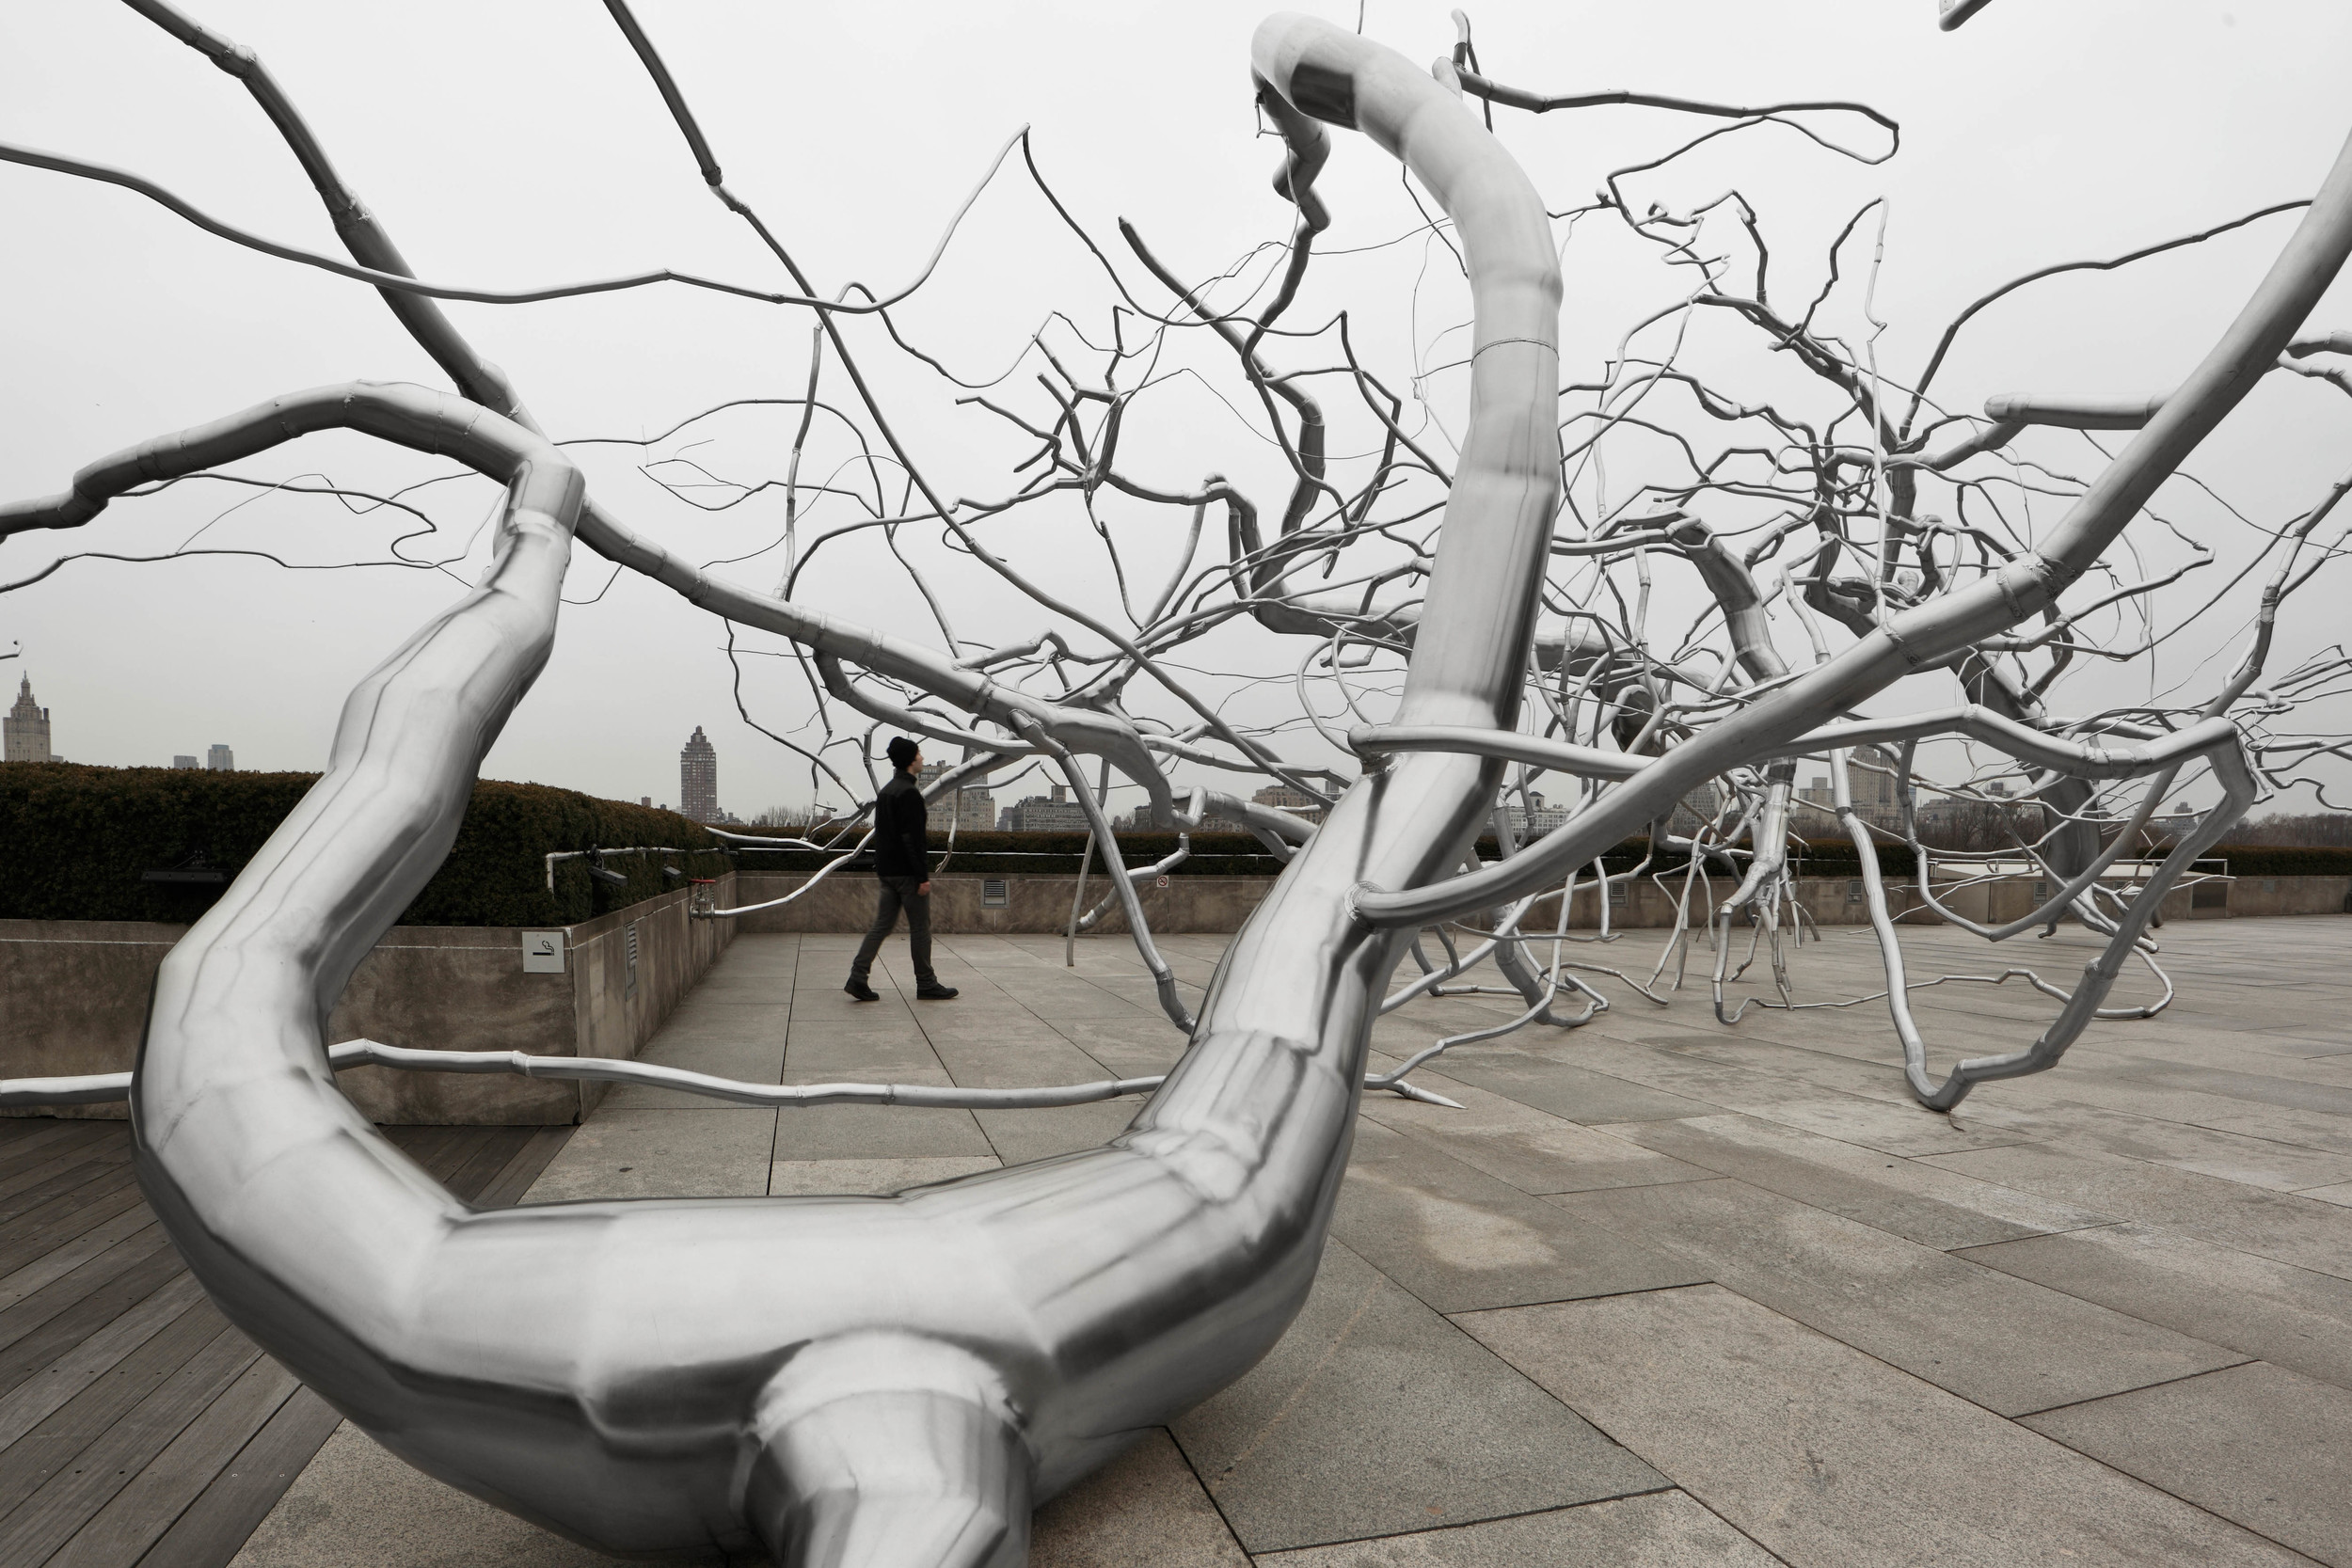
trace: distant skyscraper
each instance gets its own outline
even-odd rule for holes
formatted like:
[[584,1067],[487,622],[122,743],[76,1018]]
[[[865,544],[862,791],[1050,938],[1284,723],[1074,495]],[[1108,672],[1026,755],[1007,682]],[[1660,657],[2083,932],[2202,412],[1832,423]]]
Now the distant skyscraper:
[[188,754],[175,754],[171,765],[174,769],[196,769],[199,768],[199,762],[196,756]]
[[19,698],[4,721],[5,738],[0,756],[7,762],[47,762],[55,760],[51,746],[51,723],[49,710],[37,705],[30,688],[28,674],[22,677]]
[[[988,831],[993,828],[999,817],[984,773],[972,778],[970,783],[932,800],[927,807],[927,825],[932,831]],[[946,762],[927,764],[919,771],[919,784],[926,789],[956,765]]]
[[209,747],[205,764],[207,770],[234,771],[235,768],[232,751],[228,745],[215,743]]
[[681,776],[681,814],[695,821],[707,823],[720,819],[716,784],[716,752],[699,724],[680,753]]

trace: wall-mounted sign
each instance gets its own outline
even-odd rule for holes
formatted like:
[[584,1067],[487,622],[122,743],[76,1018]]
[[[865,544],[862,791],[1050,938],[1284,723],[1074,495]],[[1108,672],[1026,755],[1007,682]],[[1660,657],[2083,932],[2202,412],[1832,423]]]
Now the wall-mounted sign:
[[561,929],[548,930],[526,930],[521,933],[524,973],[563,974],[565,970],[565,932]]

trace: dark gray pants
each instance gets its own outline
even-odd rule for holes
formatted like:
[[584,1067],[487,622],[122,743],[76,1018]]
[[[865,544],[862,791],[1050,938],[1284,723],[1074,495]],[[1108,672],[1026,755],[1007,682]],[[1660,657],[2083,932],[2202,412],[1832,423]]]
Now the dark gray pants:
[[907,917],[912,961],[918,986],[936,983],[931,964],[929,896],[916,891],[924,879],[913,876],[878,877],[880,896],[878,911],[854,958],[850,974],[854,981],[866,981],[882,942],[894,930],[902,908]]

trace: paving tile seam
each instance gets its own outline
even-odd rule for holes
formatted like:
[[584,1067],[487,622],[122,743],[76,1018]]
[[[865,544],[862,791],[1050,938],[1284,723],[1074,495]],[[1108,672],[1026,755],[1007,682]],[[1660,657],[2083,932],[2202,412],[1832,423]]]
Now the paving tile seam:
[[[2080,1226],[2074,1226],[2045,1230],[2032,1230],[2021,1235],[1992,1242],[1971,1242],[1958,1243],[1950,1247],[1931,1249],[1942,1252],[1945,1256],[1957,1258],[1961,1253],[2010,1244],[2013,1243],[2039,1240],[2048,1237],[2078,1235],[2104,1229],[2114,1229],[2129,1226],[2137,1222],[2122,1219],[2109,1219]],[[1974,1259],[1958,1258],[1959,1261],[1977,1262]],[[1855,1223],[1868,1224],[1870,1222],[1856,1219]],[[2007,1271],[1994,1270],[1997,1273],[2006,1273]],[[1991,1267],[1979,1263],[1979,1267]],[[1839,1217],[1853,1218],[1850,1216],[1840,1215]],[[2091,1305],[2106,1305],[2095,1302]],[[2012,1191],[2017,1189],[2003,1189]],[[2069,1294],[2073,1292],[2060,1291]],[[2045,1287],[2053,1289],[2058,1287]]]
[[[2276,1546],[2301,1561],[2313,1561],[2284,1543],[2249,1526],[2122,1469],[2119,1466],[2074,1446],[2052,1434],[2043,1433],[2025,1424],[2025,1416],[2047,1415],[2048,1411],[2028,1412],[2013,1417],[1994,1410],[1966,1396],[1923,1378],[1862,1347],[1851,1345],[1836,1336],[1746,1295],[1730,1286],[1718,1281],[1701,1286],[1670,1287],[1665,1290],[1715,1289],[1724,1291],[1748,1302],[1761,1310],[1781,1318],[1802,1332],[1822,1338],[1871,1362],[1893,1375],[1959,1401],[2013,1427],[2031,1437],[2052,1444],[2094,1464],[2117,1476],[2130,1487],[2143,1489],[2180,1503],[2213,1519],[2228,1529],[2242,1530]],[[1641,1447],[1620,1438],[1600,1422],[1580,1411],[1575,1411],[1577,1415],[1612,1440],[1676,1482],[1676,1488],[1683,1491],[1718,1517],[1724,1517],[1697,1483],[1680,1479],[1660,1460],[1644,1451]],[[2217,1368],[2147,1386],[2161,1386],[2192,1380],[2199,1377],[2253,1363],[2250,1359],[2226,1368]],[[2085,1404],[2140,1391],[2130,1389],[2073,1403]],[[1498,1313],[1519,1310],[1514,1307],[1485,1309]],[[1665,1293],[1661,1292],[1623,1292],[1628,1295],[1638,1294]],[[1517,1365],[1506,1360],[1505,1364],[1518,1370]],[[2051,1411],[2072,1406],[2052,1406]],[[1574,1412],[1574,1405],[1566,1405]]]
[[[1357,1326],[1375,1303],[1380,1279],[1403,1291],[1404,1287],[1369,1259],[1363,1259],[1376,1277],[1368,1285],[1356,1307],[1314,1363],[1305,1371],[1285,1400],[1244,1446],[1237,1449],[1219,1474],[1220,1478],[1235,1470],[1272,1436],[1308,1392],[1310,1386],[1343,1348]],[[1203,1484],[1214,1501],[1216,1483],[1203,1480]]]
[[[1518,1311],[1550,1307],[1578,1306],[1590,1302],[1598,1302],[1658,1294],[1662,1291],[1692,1289],[1719,1288],[1752,1301],[1733,1286],[1718,1278],[1710,1276],[1707,1278],[1676,1285],[1642,1287],[1591,1292],[1583,1294],[1534,1301],[1513,1303],[1505,1306],[1457,1308],[1451,1312],[1439,1311],[1433,1307],[1431,1310],[1464,1333],[1470,1333],[1458,1320],[1486,1313]],[[1772,1311],[1778,1310],[1758,1302],[1754,1304]],[[1622,1234],[1612,1230],[1613,1235]],[[1400,1284],[1398,1289],[1407,1289]]]
[[[2144,1388],[2169,1386],[2254,1363],[2262,1358],[2249,1356],[2242,1360],[2217,1367],[2209,1368],[2177,1377],[2161,1379],[2150,1384],[2123,1389],[2039,1410],[2012,1414],[1996,1409],[1959,1390],[1936,1382],[1888,1359],[1883,1355],[1866,1347],[1852,1343],[1835,1333],[1748,1294],[1732,1284],[1719,1278],[1693,1285],[1663,1287],[1657,1291],[1644,1291],[1613,1292],[1608,1295],[1574,1299],[1569,1301],[1555,1303],[1525,1304],[1529,1307],[1547,1306],[1571,1306],[1580,1305],[1586,1300],[1622,1299],[1627,1297],[1650,1294],[1660,1294],[1667,1291],[1700,1289],[1712,1289],[1721,1290],[1738,1297],[1761,1310],[1780,1318],[1802,1331],[1828,1341],[1869,1361],[1894,1376],[1906,1380],[1956,1400],[1998,1419],[2022,1428],[2036,1436],[2051,1441],[2059,1440],[2022,1425],[2026,1417],[2042,1415],[2052,1411],[2139,1392]],[[1595,1427],[1659,1470],[1661,1474],[1673,1475],[1664,1466],[1631,1444],[1624,1442],[1592,1418],[1570,1404],[1566,1406]],[[1449,1316],[1447,1321],[1452,1322],[1454,1317],[1473,1316],[1480,1312],[1507,1312],[1523,1309],[1518,1306],[1504,1307],[1473,1309]],[[1976,1265],[1989,1274],[1998,1275],[2001,1271],[1992,1270],[1983,1265]],[[2133,1481],[2141,1485],[2153,1485],[2136,1477],[2130,1477]],[[2197,1337],[2184,1334],[2179,1330],[2169,1330],[2185,1338],[2193,1338]],[[2119,1316],[2132,1316],[2109,1307],[2110,1311],[2117,1311]],[[1688,1482],[1677,1482],[1686,1490],[1692,1490]],[[2062,1295],[2066,1292],[2055,1291],[2055,1288],[2043,1287]],[[2025,1280],[2028,1284],[2040,1284],[2038,1281]],[[2162,1324],[2149,1324],[2148,1326],[2162,1328]],[[2227,1346],[2216,1346],[2217,1349],[2229,1350]],[[2072,1445],[2060,1444],[2074,1451]],[[1516,1364],[1505,1361],[1517,1370]],[[2013,1279],[2019,1279],[2023,1276],[2007,1276]],[[2134,1317],[2133,1322],[2144,1322]],[[2105,1304],[2091,1303],[2095,1307]],[[2129,1474],[2119,1470],[2119,1474]],[[2208,1344],[2212,1341],[2200,1341]],[[1692,1495],[1698,1497],[1695,1490]]]
[[[791,1029],[805,943],[797,932],[790,942],[791,961],[788,974],[784,978],[783,1013],[783,1050],[779,1053],[778,1074],[780,1082],[786,1075],[786,1065],[789,1060]],[[761,1190],[773,1196],[773,1169],[780,1156],[783,1109],[779,1107],[775,1123],[771,1130],[767,1180]]]
[[1215,1513],[1235,1550],[1246,1560],[1254,1562],[1256,1557],[1242,1546],[1239,1527],[1228,1513],[1224,1504],[1212,1490],[1192,1455],[1176,1434],[1172,1426],[1156,1429],[1165,1433],[1168,1445],[1193,1480],[1201,1497]]
[[[924,1021],[920,1008],[910,1006],[910,1016],[918,1034],[922,1037],[925,1046],[951,1085],[962,1086],[933,1039],[929,1026]],[[997,1160],[1000,1169],[1009,1165],[1004,1150],[990,1132],[985,1122],[975,1116],[972,1120],[982,1139],[988,1145],[992,1156]],[[1030,1016],[1034,1018],[1036,1014],[991,979],[989,983]],[[976,975],[983,974],[980,969],[967,962],[966,967],[971,968]],[[773,1168],[771,1164],[770,1180],[771,1188],[773,1180]],[[949,945],[948,950],[952,952],[953,948]]]
[[2178,1503],[2218,1523],[2226,1529],[2240,1531],[2273,1545],[2296,1561],[2313,1564],[2313,1568],[2326,1568],[2320,1560],[2311,1558],[2300,1550],[2242,1520],[2233,1518],[2189,1497],[2184,1497],[2048,1433],[2042,1433],[2018,1420],[2011,1423],[2024,1431],[2049,1442],[2114,1474],[2131,1486],[2140,1488]]
[[[2119,1225],[2131,1225],[2185,1241],[2202,1243],[2277,1265],[2298,1269],[2332,1279],[2352,1283],[2352,1272],[2339,1273],[2330,1269],[2321,1268],[2305,1259],[2282,1257],[2232,1242],[2216,1240],[2184,1229],[2175,1224],[2123,1216],[2111,1223]],[[2046,1196],[2010,1183],[1994,1181],[1991,1183],[2033,1198]],[[2161,1166],[2155,1162],[2140,1161],[2131,1156],[2110,1156],[2119,1161],[2177,1171],[2177,1167]],[[1978,1152],[1973,1150],[1953,1151],[1948,1155],[1917,1156],[1922,1162],[1932,1163],[1941,1158],[1961,1157]],[[2295,1196],[2271,1189],[2246,1187],[2247,1191],[2277,1197]],[[2217,1180],[2227,1180],[2205,1172],[2185,1172]],[[2095,1226],[2084,1228],[2094,1229],[2106,1227]],[[2331,1204],[2324,1206],[2330,1209],[2339,1207]],[[1957,1172],[1965,1175],[1973,1173]]]
[[[990,987],[1039,1026],[1083,1054],[1100,1070],[1114,1078],[1121,1076],[1116,1069],[1041,1014],[1007,990],[993,977],[966,959],[967,967],[972,968],[975,975],[987,981]],[[927,1043],[930,1043],[928,1029],[925,1029]],[[937,1055],[937,1048],[933,1042],[933,1052]]]
[[[1690,1480],[1679,1476],[1658,1457],[1645,1451],[1643,1447],[1621,1436],[1605,1422],[1580,1409],[1567,1400],[1547,1386],[1500,1351],[1489,1345],[1457,1322],[1457,1318],[1486,1315],[1495,1315],[1529,1309],[1524,1307],[1480,1308],[1445,1316],[1445,1321],[1493,1354],[1515,1373],[1544,1393],[1618,1447],[1630,1453],[1673,1484],[1666,1490],[1682,1490],[1709,1513],[1731,1522]],[[1803,1332],[1811,1333],[1840,1345],[1844,1343],[1771,1307],[1719,1281],[1711,1281],[1696,1285],[1665,1287],[1651,1291],[1618,1292],[1613,1297],[1586,1298],[1596,1300],[1667,1294],[1689,1290],[1720,1290],[1737,1297],[1760,1310],[1781,1318]],[[1899,1376],[1925,1383],[1900,1369],[1890,1369]],[[1573,1302],[1545,1305],[1580,1305]],[[1868,1353],[1856,1351],[1866,1356]]]
[[1680,1492],[1689,1497],[1687,1489],[1670,1481],[1665,1484],[1611,1493],[1574,1504],[1479,1514],[1473,1518],[1436,1521],[1416,1528],[1304,1541],[1253,1554],[1253,1561],[1289,1552],[1315,1550],[1375,1541],[1404,1540],[1514,1520],[1566,1513],[1606,1503]]
[[2106,1394],[2096,1395],[2028,1411],[2022,1411],[2004,1418],[2022,1424],[2029,1418],[2042,1417],[2190,1382],[2222,1372],[2263,1363],[2263,1358],[2239,1353],[2242,1358],[2236,1361],[2126,1388],[2120,1388]]
[[[2309,1153],[2343,1155],[2344,1150],[2324,1148],[2319,1147],[2215,1125],[2211,1123],[2184,1117],[2180,1118],[2137,1113],[2119,1113],[2138,1116],[2143,1119],[2194,1128],[2222,1135]],[[2263,1191],[2280,1191],[2286,1189],[2256,1188]],[[2253,1183],[2240,1182],[2240,1185],[2253,1186]],[[2317,1185],[2328,1185],[2334,1183],[2317,1183]],[[2173,1162],[2151,1162],[2169,1164]]]

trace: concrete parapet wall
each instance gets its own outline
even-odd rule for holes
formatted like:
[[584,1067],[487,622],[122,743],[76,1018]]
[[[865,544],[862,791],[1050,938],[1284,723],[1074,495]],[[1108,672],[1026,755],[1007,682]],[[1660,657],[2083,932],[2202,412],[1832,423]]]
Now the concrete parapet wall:
[[[935,933],[1059,934],[1068,925],[1076,878],[1068,876],[988,878],[949,874],[933,878],[932,919]],[[2168,895],[2160,912],[2164,920],[2344,913],[2352,895],[2352,877],[2248,878],[2205,882],[2201,891],[2179,888]],[[1171,875],[1163,888],[1148,881],[1137,890],[1153,931],[1216,933],[1234,932],[1274,883],[1269,877],[1216,878]],[[751,931],[855,932],[865,929],[876,908],[877,891],[871,875],[838,873],[790,904],[720,923]],[[2002,924],[2023,917],[2046,896],[2033,878],[2018,876],[1976,882],[1937,895],[1956,914],[1979,924]],[[1613,928],[1645,929],[1672,927],[1684,881],[1677,873],[1662,887],[1645,877],[1618,885],[1608,917]],[[1867,923],[1858,878],[1799,878],[1796,894],[1810,920],[1825,927]],[[807,882],[804,874],[743,872],[736,876],[737,903],[751,904],[785,896]],[[1886,889],[1890,911],[1905,926],[1944,924],[1907,879],[1889,879]],[[1737,883],[1720,875],[1693,882],[1691,897],[1693,923],[1704,924],[1711,901],[1726,897]],[[1589,881],[1580,886],[1571,914],[1571,928],[1586,932],[1599,926],[1599,892]],[[1556,895],[1538,901],[1522,922],[1522,930],[1540,931],[1557,923]],[[1124,914],[1115,903],[1090,931],[1125,933]],[[1106,878],[1097,875],[1088,879],[1086,900],[1089,910],[1112,891]],[[1005,901],[1000,907],[983,903],[983,883],[1002,882]]]
[[[568,927],[563,973],[524,973],[520,928],[396,927],[362,962],[328,1021],[328,1041],[365,1037],[411,1048],[467,1051],[516,1050],[546,1055],[634,1056],[733,938],[733,922],[690,922],[685,889]],[[0,1078],[66,1076],[127,1070],[134,1064],[157,967],[188,927],[165,924],[0,920]],[[365,1068],[339,1074],[341,1087],[372,1120],[390,1124],[569,1124],[599,1100],[606,1087],[501,1075],[447,1074]],[[121,1118],[122,1105],[98,1105],[18,1113]],[[628,927],[637,926],[637,961],[633,986],[628,963]],[[723,878],[715,890],[727,900],[732,878]]]
[[[931,912],[934,933],[1058,933],[1067,929],[1078,879],[1073,876],[989,878],[951,874],[934,876]],[[1149,879],[1137,887],[1145,918],[1154,932],[1234,932],[1274,884],[1270,877],[1191,877],[1171,874],[1163,887]],[[878,906],[878,886],[871,874],[835,874],[790,904],[721,923],[755,932],[859,932],[868,926]],[[745,872],[735,875],[736,903],[752,904],[785,896],[807,882],[806,874]],[[1129,927],[1116,900],[1089,933],[1125,933]],[[1086,906],[1089,910],[1114,892],[1109,879],[1099,872],[1087,879]],[[983,900],[989,882],[1001,882],[1007,903],[992,907]]]
[[2352,877],[2335,876],[2276,877],[2240,876],[2228,884],[2227,908],[2232,916],[2280,916],[2328,914],[2352,912]]

